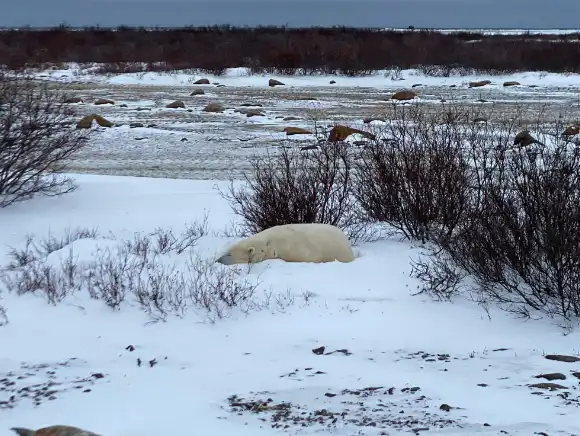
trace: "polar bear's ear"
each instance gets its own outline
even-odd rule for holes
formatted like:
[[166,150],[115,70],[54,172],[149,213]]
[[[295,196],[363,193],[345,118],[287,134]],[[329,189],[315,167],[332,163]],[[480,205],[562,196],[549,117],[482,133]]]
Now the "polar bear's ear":
[[255,247],[249,247],[247,251],[249,256],[253,256],[255,253]]

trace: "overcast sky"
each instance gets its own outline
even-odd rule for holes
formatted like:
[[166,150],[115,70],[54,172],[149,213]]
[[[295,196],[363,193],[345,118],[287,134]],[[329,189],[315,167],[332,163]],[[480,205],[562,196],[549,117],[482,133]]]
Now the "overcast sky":
[[506,28],[580,28],[580,0],[90,0],[2,0],[0,27],[29,26],[54,26],[64,22],[72,26],[94,25],[109,26],[127,25],[132,26],[172,26],[226,24],[253,26],[257,25],[324,26],[338,25],[372,27],[461,27]]

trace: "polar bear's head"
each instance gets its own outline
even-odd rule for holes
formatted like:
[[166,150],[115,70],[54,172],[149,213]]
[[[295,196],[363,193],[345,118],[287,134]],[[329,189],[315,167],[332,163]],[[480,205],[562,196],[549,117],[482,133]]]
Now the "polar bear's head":
[[264,241],[254,237],[251,237],[234,244],[227,250],[225,254],[218,258],[216,262],[224,265],[243,264],[256,263],[264,261],[264,260],[276,258],[276,253],[269,241]]

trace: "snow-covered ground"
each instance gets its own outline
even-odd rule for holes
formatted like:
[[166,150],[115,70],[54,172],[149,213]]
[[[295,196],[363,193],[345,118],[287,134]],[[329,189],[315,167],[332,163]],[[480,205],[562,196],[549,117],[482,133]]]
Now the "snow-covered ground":
[[87,64],[80,65],[72,63],[55,69],[36,72],[40,78],[57,81],[62,83],[73,82],[80,83],[84,82],[114,85],[133,85],[179,86],[192,85],[200,78],[207,78],[213,84],[240,87],[255,87],[268,88],[268,79],[272,78],[282,81],[287,87],[359,87],[368,88],[397,86],[402,87],[419,83],[426,86],[462,85],[467,86],[470,81],[479,80],[488,80],[492,81],[491,87],[501,86],[506,81],[518,81],[525,86],[540,86],[544,87],[565,86],[580,86],[580,74],[575,73],[525,72],[499,75],[479,74],[472,76],[451,75],[447,77],[428,76],[416,69],[379,70],[369,75],[357,77],[333,76],[320,74],[306,75],[282,76],[263,74],[251,74],[247,68],[229,68],[220,76],[191,71],[148,72],[113,74],[94,74],[103,67],[98,64],[91,65]]
[[[81,289],[54,306],[48,305],[42,293],[18,296],[4,291],[1,298],[10,322],[0,329],[0,436],[8,436],[10,426],[38,427],[56,424],[76,425],[105,435],[130,436],[194,433],[225,436],[312,433],[383,435],[404,432],[470,435],[475,433],[524,435],[537,434],[580,434],[578,393],[580,362],[564,362],[547,359],[544,354],[576,355],[580,350],[579,332],[562,329],[546,319],[523,322],[493,309],[489,314],[469,302],[437,303],[413,294],[418,284],[409,277],[409,260],[419,249],[393,239],[358,244],[356,260],[349,264],[290,264],[271,260],[248,269],[235,269],[237,280],[257,286],[251,300],[257,304],[224,311],[229,316],[209,322],[207,311],[190,305],[181,318],[169,315],[165,322],[152,323],[129,294],[115,311]],[[234,217],[215,187],[228,187],[221,182],[79,175],[79,190],[63,197],[34,199],[0,211],[0,263],[8,262],[7,246],[21,247],[28,232],[42,238],[50,233],[58,239],[68,227],[98,228],[98,233],[72,243],[73,258],[80,262],[98,258],[97,247],[104,251],[140,233],[162,228],[178,232],[207,215],[208,230],[190,253],[162,255],[164,263],[182,265],[190,254],[208,262],[235,238],[221,234]],[[554,381],[564,387],[553,391],[528,385],[547,382],[536,375],[560,372],[566,379]],[[58,267],[58,256],[71,256],[71,246],[60,247],[46,261]],[[213,273],[225,274],[235,268],[218,265]]]

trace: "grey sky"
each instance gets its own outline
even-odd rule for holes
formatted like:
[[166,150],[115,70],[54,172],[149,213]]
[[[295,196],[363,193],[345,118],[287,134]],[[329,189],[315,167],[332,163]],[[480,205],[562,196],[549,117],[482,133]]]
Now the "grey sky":
[[109,26],[125,25],[136,26],[172,26],[225,24],[254,26],[259,25],[328,26],[335,25],[381,27],[405,27],[412,25],[419,27],[549,28],[580,28],[580,0],[91,0],[3,0],[5,4],[0,15],[0,27],[29,26],[53,26],[65,22],[72,26],[94,25]]

